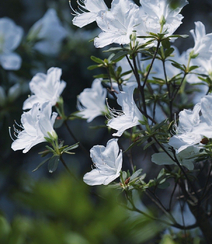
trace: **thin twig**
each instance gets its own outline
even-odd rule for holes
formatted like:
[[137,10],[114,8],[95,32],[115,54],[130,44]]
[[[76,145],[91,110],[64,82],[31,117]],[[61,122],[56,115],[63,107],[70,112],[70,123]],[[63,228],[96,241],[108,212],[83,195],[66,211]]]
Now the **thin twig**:
[[65,119],[64,123],[68,131],[72,137],[75,141],[76,142],[79,142],[79,143],[79,147],[84,151],[86,155],[90,158],[90,154],[89,153],[86,149],[81,142],[80,142],[79,141],[73,133],[68,125],[67,121]]
[[76,180],[78,181],[78,179],[76,177],[70,170],[66,164],[61,154],[60,156],[60,160],[66,169],[69,174]]

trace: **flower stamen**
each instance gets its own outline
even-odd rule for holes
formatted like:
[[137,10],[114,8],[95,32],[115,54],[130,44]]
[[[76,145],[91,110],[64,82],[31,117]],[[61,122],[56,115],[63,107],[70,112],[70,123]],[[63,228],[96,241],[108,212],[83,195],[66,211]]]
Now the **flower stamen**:
[[110,107],[108,103],[108,99],[106,99],[106,104],[109,111],[109,115],[107,114],[105,115],[108,120],[110,119],[119,117],[125,114],[122,110],[115,109]]

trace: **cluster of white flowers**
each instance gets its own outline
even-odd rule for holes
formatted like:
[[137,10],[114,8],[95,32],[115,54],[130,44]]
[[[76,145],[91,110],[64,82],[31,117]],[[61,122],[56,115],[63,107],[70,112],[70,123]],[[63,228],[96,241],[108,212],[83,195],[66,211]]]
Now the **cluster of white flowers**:
[[[189,2],[185,0],[180,1],[180,5],[177,9],[172,9],[169,3],[165,0],[153,0],[149,1],[145,0],[140,0],[141,7],[140,7],[130,0],[113,0],[110,9],[108,9],[103,0],[87,0],[80,3],[79,9],[82,11],[74,11],[76,16],[73,20],[73,24],[79,27],[82,27],[95,21],[102,31],[97,38],[94,39],[94,45],[98,48],[104,47],[112,43],[125,44],[129,44],[130,40],[130,35],[135,31],[137,32],[137,36],[148,36],[149,32],[160,33],[166,31],[166,35],[171,35],[179,26],[183,17],[180,13],[181,9]],[[145,42],[145,39],[138,39],[142,42]]]
[[[21,118],[21,124],[18,129],[14,128],[15,130],[14,134],[17,139],[13,141],[12,148],[15,150],[24,149],[23,152],[27,152],[32,146],[46,140],[43,138],[48,136],[46,133],[40,132],[40,122],[47,124],[46,130],[51,133],[53,123],[55,119],[55,113],[51,116],[51,106],[55,105],[59,97],[66,85],[64,81],[59,82],[62,71],[58,68],[52,68],[48,70],[47,75],[40,73],[34,76],[30,84],[30,89],[33,94],[24,102],[23,109],[32,109],[29,111],[24,113]],[[27,37],[29,41],[35,41],[33,48],[38,51],[44,54],[55,54],[59,51],[61,42],[67,35],[66,31],[61,24],[54,9],[49,9],[43,18],[34,24],[30,30]],[[13,51],[20,45],[24,33],[23,29],[15,24],[11,19],[5,17],[0,19],[0,64],[4,70],[17,70],[21,68],[22,60],[20,56]],[[18,83],[8,89],[7,96],[4,88],[0,85],[0,106],[4,106],[8,102],[15,100],[21,93],[21,85]],[[44,121],[42,113],[46,114]],[[51,119],[51,123],[47,121]]]
[[[113,0],[109,10],[103,0],[87,0],[79,3],[79,11],[74,11],[75,15],[72,23],[80,28],[95,21],[102,32],[94,40],[95,47],[101,48],[113,43],[122,45],[131,43],[130,37],[134,31],[137,36],[148,36],[150,32],[155,33],[165,33],[165,37],[172,35],[182,22],[183,17],[180,13],[181,9],[188,3],[186,0],[179,1],[178,7],[173,9],[168,1],[164,0],[140,0],[141,7],[129,0],[122,1],[120,0]],[[125,77],[129,81],[117,95],[117,103],[122,107],[121,111],[108,107],[110,117],[107,123],[108,128],[109,127],[118,131],[112,135],[120,137],[124,131],[140,124],[144,117],[134,101],[133,94],[137,84],[134,77],[131,74]],[[193,169],[193,157],[199,154],[199,147],[196,146],[204,136],[209,136],[201,132],[197,134],[193,132],[183,131],[181,136],[180,129],[177,129],[177,135],[171,138],[168,145],[164,145],[168,153],[163,152],[152,155],[152,161],[158,164],[175,164],[176,159],[182,165],[191,170]],[[200,22],[195,22],[195,30],[190,30],[195,42],[194,47],[189,49],[180,55],[176,47],[173,46],[174,50],[172,54],[174,61],[184,65],[199,65],[201,70],[210,73],[210,62],[206,65],[204,65],[205,60],[212,56],[211,34],[206,34],[204,25]],[[81,111],[77,114],[84,118],[86,118],[88,122],[92,121],[96,116],[103,114],[106,92],[103,96],[103,90],[97,90],[93,84],[91,89],[85,89],[78,98],[78,109]],[[161,60],[155,60],[149,78],[157,77],[163,79],[170,79],[175,76],[182,77],[183,75],[180,70],[172,65],[172,60],[166,63],[166,77],[164,77],[163,67]],[[87,184],[105,184],[103,170],[93,169],[92,173],[88,173],[84,179]],[[179,124],[179,128],[182,127],[183,114],[185,114],[185,124],[189,125],[187,117],[189,112],[183,112],[180,113]],[[127,71],[131,69],[129,63],[123,60],[117,64],[122,66],[122,70]],[[140,65],[144,70],[150,63],[150,61],[141,61]],[[187,81],[191,83],[196,83],[192,75],[187,75]],[[137,39],[141,44],[145,43],[148,39]],[[209,98],[204,98],[201,103],[203,107],[206,102]],[[101,161],[97,162],[95,161],[95,165],[102,165]],[[95,181],[94,175],[99,179]],[[98,82],[100,87],[100,80]]]
[[58,100],[66,85],[66,82],[60,80],[62,72],[60,68],[51,67],[47,72],[47,74],[39,73],[34,76],[29,84],[31,92],[35,94],[31,96],[24,102],[23,106],[23,110],[30,109],[28,112],[24,112],[21,117],[21,124],[18,129],[14,127],[15,132],[14,134],[16,138],[12,144],[12,150],[19,150],[24,149],[23,152],[24,153],[28,152],[33,146],[45,141],[46,139],[50,137],[57,139],[56,133],[53,128],[53,125],[58,114],[54,112],[52,114],[52,106],[54,106]]
[[[188,2],[184,0],[179,0],[177,8],[172,8],[171,2],[164,0],[140,0],[140,6],[129,0],[112,0],[110,10],[103,0],[78,0],[79,10],[75,10],[71,7],[74,13],[73,24],[81,28],[95,21],[102,32],[94,40],[95,47],[101,48],[111,44],[128,45],[132,42],[132,35],[136,38],[137,44],[147,44],[152,47],[156,42],[147,43],[149,35],[156,34],[162,34],[164,38],[169,37],[174,40],[172,35],[182,22],[183,17],[180,13],[182,9]],[[30,109],[22,114],[20,128],[15,130],[16,139],[11,146],[14,151],[22,149],[25,154],[31,147],[46,140],[49,135],[56,136],[53,126],[57,114],[52,112],[52,108],[57,102],[66,85],[65,81],[60,81],[62,71],[58,68],[50,68],[46,74],[40,73],[36,74],[29,84],[32,95],[23,103],[23,110]],[[111,135],[121,137],[126,130],[136,126],[142,127],[143,113],[134,100],[134,90],[140,86],[133,73],[127,73],[119,90],[116,83],[117,91],[113,94],[122,110],[111,108],[106,101],[107,90],[102,85],[102,79],[94,79],[91,88],[87,88],[77,97],[77,115],[90,122],[99,115],[108,115],[107,126],[117,131]],[[165,151],[152,155],[152,161],[158,164],[174,164],[178,162],[189,169],[193,169],[193,157],[199,154],[204,136],[211,139],[212,118],[208,112],[211,108],[212,95],[202,97],[201,102],[195,106],[193,111],[183,110],[179,115],[179,124],[176,130],[176,135],[170,138],[169,143],[163,146]],[[192,73],[185,77],[179,68],[172,65],[173,60],[188,68],[192,65],[199,65],[198,72],[212,77],[212,34],[206,34],[204,25],[200,22],[195,22],[195,30],[190,30],[194,40],[194,47],[189,49],[180,55],[178,49],[173,46],[172,59],[165,60],[165,66],[160,58],[156,59],[152,65],[149,79],[155,78],[168,81],[177,76],[194,84]],[[84,176],[84,180],[88,185],[108,184],[120,175],[122,164],[122,153],[119,149],[118,139],[110,139],[106,147],[98,145],[93,147],[90,152],[95,168]],[[44,54],[54,54],[58,53],[63,39],[67,36],[67,32],[62,26],[54,10],[50,8],[41,20],[33,25],[28,35],[28,39],[35,42],[34,49]],[[22,30],[7,18],[1,18],[0,23],[0,62],[4,69],[20,69],[21,58],[12,52],[19,44],[22,37]],[[151,60],[142,60],[137,60],[141,72],[145,73],[146,68],[150,65]],[[130,61],[126,63],[128,56],[117,64],[125,71],[131,70]]]

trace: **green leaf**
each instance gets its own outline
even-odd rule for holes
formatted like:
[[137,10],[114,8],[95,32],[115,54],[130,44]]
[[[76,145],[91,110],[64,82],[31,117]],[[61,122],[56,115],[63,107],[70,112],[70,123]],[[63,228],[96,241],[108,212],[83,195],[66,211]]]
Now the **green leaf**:
[[108,78],[108,74],[99,74],[97,75],[92,76],[95,78],[100,78],[107,79]]
[[144,169],[140,169],[138,170],[137,170],[134,174],[130,176],[130,180],[132,180],[136,178],[141,175],[141,174],[143,170]]
[[109,48],[109,49],[102,51],[105,52],[110,52],[123,50],[123,48],[121,47],[112,47],[114,48]]
[[128,71],[127,71],[121,74],[120,77],[122,77],[131,73],[132,73],[132,70]]
[[153,144],[156,142],[153,140],[152,141],[148,143],[144,146],[143,150],[145,150]]
[[111,58],[111,61],[119,61],[129,53],[129,51],[121,51],[117,53]]
[[79,144],[79,142],[75,144],[67,147],[62,151],[67,152],[74,149],[78,148]]
[[91,56],[91,60],[95,62],[100,64],[104,64],[104,61],[99,58],[95,57],[96,56]]
[[32,172],[35,172],[37,170],[44,164],[53,157],[49,157],[51,158],[48,158],[41,162]]
[[159,179],[165,175],[165,173],[166,173],[164,168],[162,168],[159,173],[157,177],[157,179]]
[[162,126],[167,124],[168,119],[166,119],[161,122],[157,124],[153,127],[154,129],[155,130],[156,130],[162,127]]
[[175,37],[179,38],[178,37],[184,38],[188,38],[190,36],[185,34],[183,35],[175,34],[177,35],[172,35],[168,37],[171,38],[177,38]]
[[166,58],[170,56],[174,51],[174,48],[167,48],[169,49],[165,50],[165,56]]
[[137,38],[154,38],[151,36],[137,36]]
[[189,68],[189,72],[193,70],[198,68],[200,66],[195,65],[190,67]]
[[170,183],[164,180],[165,181],[158,185],[159,190],[160,189],[165,189],[169,187],[170,185]]
[[51,158],[50,159],[48,163],[48,169],[49,173],[53,173],[57,168],[60,160],[60,157],[58,156],[54,156]]
[[101,67],[100,65],[92,65],[86,68],[89,70],[91,70]]
[[123,171],[121,171],[121,175],[120,176],[121,180],[123,180],[123,184],[126,179],[127,179],[128,175],[127,177],[127,172]]
[[161,42],[162,44],[165,49],[170,49],[170,42],[168,38],[165,39],[161,41],[163,42]]
[[184,71],[185,69],[185,68],[181,66],[181,65],[176,62],[172,62],[171,64],[175,67],[179,69]]
[[116,71],[117,76],[121,76],[120,75],[122,71],[122,67],[120,66],[119,65]]

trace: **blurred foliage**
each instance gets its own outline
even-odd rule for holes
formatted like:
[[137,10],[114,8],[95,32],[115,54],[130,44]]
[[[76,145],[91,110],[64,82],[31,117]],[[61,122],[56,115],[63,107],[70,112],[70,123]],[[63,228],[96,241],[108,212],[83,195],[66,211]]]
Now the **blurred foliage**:
[[11,224],[2,216],[0,218],[0,244],[44,244],[48,243],[55,244],[86,244],[90,243],[94,244],[105,243],[111,244],[122,243],[128,244],[137,243],[145,243],[152,238],[160,231],[164,228],[157,223],[142,216],[136,214],[133,218],[131,213],[123,206],[119,203],[124,200],[122,195],[117,196],[117,192],[113,189],[103,188],[101,187],[94,190],[81,182],[73,180],[69,177],[62,175],[56,180],[49,180],[45,179],[39,182],[34,182],[27,177],[23,182],[22,190],[14,194],[14,200],[20,203],[26,215],[19,215],[13,220]]

